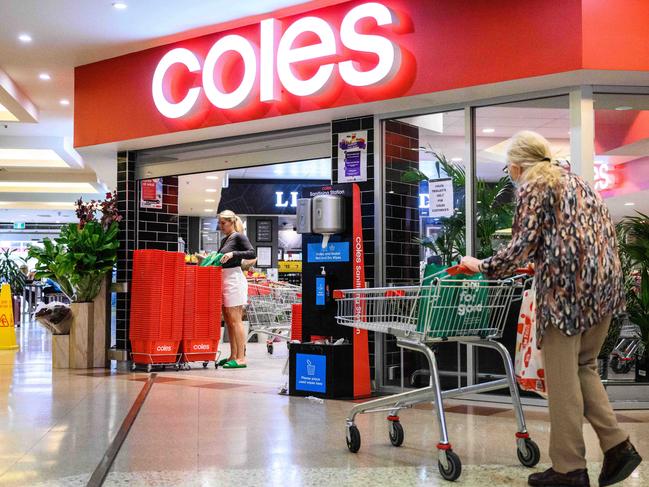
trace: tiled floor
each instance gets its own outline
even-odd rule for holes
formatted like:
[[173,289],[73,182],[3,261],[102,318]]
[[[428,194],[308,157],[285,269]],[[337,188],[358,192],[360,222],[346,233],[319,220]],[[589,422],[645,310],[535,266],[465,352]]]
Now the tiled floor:
[[[362,437],[362,449],[355,455],[348,452],[344,441],[344,421],[351,403],[330,400],[322,403],[278,395],[286,352],[284,344],[277,344],[275,355],[267,356],[264,344],[249,345],[250,367],[246,370],[220,370],[196,368],[189,371],[160,373],[108,476],[105,486],[154,486],[353,485],[445,485],[438,474],[435,453],[437,430],[430,407],[425,405],[403,412],[401,420],[407,436],[401,448],[390,447],[384,414],[360,416],[358,422]],[[0,486],[84,486],[144,383],[147,374],[53,371],[49,366],[49,339],[33,325],[21,330],[22,352],[0,352]],[[500,406],[448,402],[448,418],[451,440],[464,465],[459,485],[523,486],[530,471],[517,464],[513,434],[515,430],[512,412]],[[649,459],[649,412],[623,411],[619,416],[643,455]],[[528,426],[545,456],[549,427],[545,409],[527,408]],[[601,460],[593,430],[585,425],[591,471],[594,482]],[[649,485],[649,466],[643,465],[624,485],[641,486]]]

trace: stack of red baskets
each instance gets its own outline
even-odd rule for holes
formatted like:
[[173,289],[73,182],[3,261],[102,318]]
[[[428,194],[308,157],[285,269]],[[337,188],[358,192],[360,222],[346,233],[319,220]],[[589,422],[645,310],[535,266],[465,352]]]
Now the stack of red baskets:
[[222,268],[210,266],[202,267],[186,266],[184,313],[183,326],[182,357],[185,362],[201,361],[206,362],[215,360],[221,331],[221,312],[223,300],[222,295]]
[[292,304],[291,329],[291,341],[297,340],[298,341],[302,341],[302,304],[298,303],[296,304]]
[[167,252],[159,250],[135,250],[133,260],[133,271],[131,287],[130,333],[133,361],[137,364],[161,364],[177,362],[179,348],[183,330],[183,309],[185,289],[184,254],[176,252]]

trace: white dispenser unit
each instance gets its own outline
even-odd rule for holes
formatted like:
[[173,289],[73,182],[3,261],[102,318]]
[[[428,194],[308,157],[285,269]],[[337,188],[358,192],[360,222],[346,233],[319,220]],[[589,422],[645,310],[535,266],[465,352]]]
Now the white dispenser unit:
[[311,209],[312,205],[311,204],[312,200],[309,198],[302,198],[297,200],[297,206],[296,213],[297,221],[296,230],[298,234],[307,234],[312,233],[311,224],[311,215],[312,211]]
[[311,203],[312,209],[312,214],[311,229],[312,233],[323,235],[322,248],[325,248],[331,235],[344,232],[345,226],[344,197],[335,195],[316,195]]

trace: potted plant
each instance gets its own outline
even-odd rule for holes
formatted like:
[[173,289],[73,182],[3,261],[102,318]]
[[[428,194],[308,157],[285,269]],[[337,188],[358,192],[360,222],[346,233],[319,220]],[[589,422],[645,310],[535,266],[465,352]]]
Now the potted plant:
[[13,256],[15,249],[11,249],[7,248],[0,251],[0,283],[8,283],[11,288],[13,301],[12,301],[14,320],[14,324],[20,324],[20,301],[26,281],[26,275],[20,270],[19,263],[25,263],[20,259]]
[[[97,295],[108,273],[112,271],[117,259],[118,237],[118,223],[121,219],[116,207],[116,194],[108,193],[105,200],[85,203],[80,199],[76,202],[76,212],[80,222],[64,225],[58,238],[54,240],[44,239],[42,247],[32,246],[29,250],[29,257],[36,260],[36,278],[49,278],[57,283],[70,300],[73,317],[70,334],[70,367],[75,368],[84,368],[91,367],[93,363],[93,335],[97,333],[104,334],[105,330],[93,330],[93,300]],[[101,213],[101,219],[96,218],[97,213]]]
[[626,286],[627,313],[631,322],[638,326],[640,344],[636,358],[636,382],[649,382],[649,216],[638,212],[637,216],[625,217],[619,225],[619,230],[621,234],[621,242],[620,249],[624,259],[628,259],[629,268],[625,274]]

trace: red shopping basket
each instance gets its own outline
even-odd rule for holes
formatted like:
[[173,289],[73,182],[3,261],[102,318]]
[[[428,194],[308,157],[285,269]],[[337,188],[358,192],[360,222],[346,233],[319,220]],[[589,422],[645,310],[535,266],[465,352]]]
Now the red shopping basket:
[[181,348],[184,362],[201,361],[205,362],[215,360],[221,333],[222,285],[222,271],[221,267],[208,266],[204,267],[186,266],[185,272],[186,278],[186,288],[183,321],[183,339]]
[[295,340],[302,341],[302,304],[298,303],[296,304],[292,304],[291,327],[291,341]]

